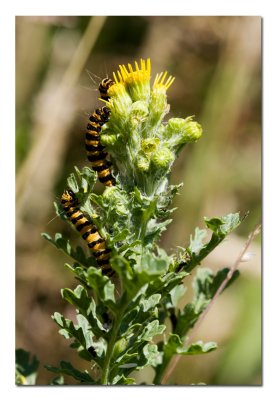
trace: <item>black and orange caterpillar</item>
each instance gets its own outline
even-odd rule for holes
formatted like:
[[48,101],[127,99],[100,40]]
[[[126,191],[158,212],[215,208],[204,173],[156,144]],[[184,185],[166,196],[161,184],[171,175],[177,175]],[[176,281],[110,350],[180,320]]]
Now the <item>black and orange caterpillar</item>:
[[106,243],[104,238],[102,238],[96,226],[90,221],[85,217],[78,206],[79,202],[77,198],[72,190],[65,190],[62,195],[61,199],[61,203],[64,210],[67,216],[81,234],[83,239],[87,242],[89,248],[92,250],[93,254],[97,261],[97,263],[102,270],[103,274],[111,277],[115,273],[112,269],[109,262],[111,250],[106,247]]
[[[107,186],[115,186],[115,180],[111,172],[110,167],[112,164],[106,160],[107,154],[104,150],[104,146],[100,143],[101,127],[109,120],[110,111],[108,107],[104,106],[104,107],[96,109],[89,117],[89,122],[87,126],[86,136],[86,140],[85,140],[88,159],[92,164],[92,169],[98,173],[98,177],[100,182]],[[115,83],[111,79],[106,78],[101,81],[99,87],[99,91],[102,99],[108,101],[109,97],[107,93],[108,89]]]
[[110,87],[115,84],[115,82],[109,78],[105,78],[100,82],[99,86],[99,90],[101,98],[102,99],[107,101],[109,100],[109,96],[108,96],[107,92]]

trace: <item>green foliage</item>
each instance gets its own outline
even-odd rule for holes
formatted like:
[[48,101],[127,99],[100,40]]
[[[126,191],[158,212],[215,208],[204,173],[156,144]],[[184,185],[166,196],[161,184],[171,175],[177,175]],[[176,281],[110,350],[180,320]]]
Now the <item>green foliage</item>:
[[35,385],[36,383],[37,371],[39,366],[39,362],[35,356],[32,357],[30,353],[22,349],[17,349],[16,352],[16,384],[19,385]]
[[[209,269],[199,268],[193,283],[194,299],[183,308],[177,307],[185,291],[183,280],[196,265],[219,243],[239,224],[238,214],[231,214],[226,217],[206,220],[206,225],[212,232],[212,237],[207,243],[203,243],[208,231],[197,229],[187,249],[178,249],[178,254],[170,256],[155,244],[158,237],[164,227],[156,216],[159,215],[159,200],[165,203],[164,194],[150,199],[136,188],[129,196],[131,201],[123,201],[127,193],[120,187],[106,189],[102,195],[92,193],[93,187],[90,183],[91,177],[81,171],[75,178],[71,177],[80,202],[80,207],[85,210],[83,202],[91,202],[95,207],[92,212],[97,212],[99,228],[106,236],[107,241],[113,250],[110,262],[116,274],[116,279],[111,279],[103,275],[92,255],[88,254],[80,247],[73,249],[68,241],[59,234],[53,239],[44,233],[44,237],[73,260],[73,265],[65,264],[81,283],[74,289],[62,289],[62,298],[76,308],[76,323],[56,312],[52,318],[59,327],[60,334],[71,342],[71,347],[90,364],[88,371],[79,371],[66,362],[61,362],[60,367],[46,367],[49,371],[73,377],[82,384],[135,384],[134,380],[128,376],[134,371],[150,365],[156,372],[155,383],[159,383],[168,364],[175,354],[184,355],[205,354],[217,348],[215,344],[198,342],[185,346],[186,335],[196,322],[213,297],[216,291],[229,272],[226,268],[214,274]],[[114,230],[107,229],[110,211],[109,203],[112,207],[114,222],[117,218],[118,227],[114,224]],[[167,332],[165,323],[168,318],[171,322],[171,331]],[[80,180],[86,188],[92,188],[84,195]],[[176,187],[171,187],[166,192],[171,194],[177,191]],[[91,368],[96,372],[96,379],[90,375]],[[138,225],[139,215],[142,221]],[[56,380],[52,384],[58,384]]]
[[[169,256],[157,243],[162,233],[171,221],[172,210],[169,205],[181,186],[169,186],[169,175],[173,162],[183,146],[196,140],[202,135],[202,127],[190,117],[185,119],[173,118],[164,124],[163,119],[169,109],[165,93],[173,81],[171,77],[164,84],[165,74],[156,78],[152,91],[149,83],[150,71],[141,65],[141,79],[130,79],[121,71],[122,79],[109,90],[110,100],[107,104],[111,111],[110,120],[102,128],[103,141],[113,161],[117,184],[113,187],[107,187],[102,194],[93,193],[97,175],[87,167],[82,170],[77,169],[68,179],[67,185],[75,194],[78,200],[78,206],[93,222],[111,250],[110,264],[116,275],[112,278],[103,275],[93,255],[79,247],[73,248],[68,240],[58,233],[53,238],[43,233],[44,238],[71,258],[72,264],[65,264],[80,283],[74,290],[66,288],[61,291],[63,299],[76,309],[76,317],[73,321],[56,312],[52,318],[59,328],[59,332],[88,364],[87,371],[79,371],[68,362],[62,361],[59,367],[46,366],[48,370],[61,375],[51,383],[62,384],[61,376],[68,375],[81,384],[132,385],[136,381],[129,374],[150,365],[155,371],[154,383],[159,384],[170,361],[176,355],[186,355],[205,354],[216,349],[216,344],[200,342],[185,344],[188,332],[196,323],[229,272],[226,268],[214,274],[208,269],[198,268],[193,284],[194,298],[181,309],[178,305],[185,291],[184,280],[226,236],[240,224],[239,214],[232,214],[219,218],[205,219],[207,230],[196,229],[188,247],[179,250]],[[65,218],[62,208],[58,203],[55,208],[60,216]],[[204,242],[209,229],[211,233],[210,241]]]

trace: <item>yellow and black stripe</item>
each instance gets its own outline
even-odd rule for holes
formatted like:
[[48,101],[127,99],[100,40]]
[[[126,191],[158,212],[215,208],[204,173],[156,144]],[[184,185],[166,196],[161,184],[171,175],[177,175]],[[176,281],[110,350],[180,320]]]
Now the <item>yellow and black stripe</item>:
[[103,274],[111,277],[115,273],[112,269],[109,262],[111,250],[106,247],[106,243],[104,238],[102,238],[96,226],[92,222],[87,219],[81,211],[78,206],[78,200],[72,190],[65,190],[61,198],[61,203],[64,210],[66,214],[70,220],[81,234],[83,239],[87,242],[88,246],[92,251],[97,261],[97,263],[102,270]]
[[102,183],[106,186],[115,186],[115,179],[112,175],[110,168],[112,164],[106,160],[107,154],[104,150],[104,146],[100,143],[101,127],[109,120],[110,110],[105,106],[95,110],[95,112],[90,115],[89,122],[87,126],[86,137],[85,143],[88,157],[88,159],[92,164],[92,169],[98,173],[98,177],[101,183]]
[[108,96],[107,92],[110,87],[115,84],[115,82],[109,78],[105,78],[100,82],[99,86],[99,90],[101,98],[102,99],[107,101],[109,100],[109,96]]

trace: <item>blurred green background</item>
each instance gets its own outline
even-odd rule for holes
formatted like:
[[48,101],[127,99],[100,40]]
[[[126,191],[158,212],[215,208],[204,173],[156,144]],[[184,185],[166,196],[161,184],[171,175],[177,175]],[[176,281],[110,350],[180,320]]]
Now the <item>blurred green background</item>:
[[[167,94],[172,108],[167,118],[195,115],[195,119],[203,125],[204,135],[198,143],[186,147],[175,164],[171,179],[171,183],[185,182],[180,194],[175,201],[174,221],[162,238],[162,244],[169,253],[177,246],[186,246],[195,227],[203,227],[203,216],[219,216],[232,212],[251,213],[239,229],[210,256],[203,265],[215,269],[232,265],[239,254],[249,233],[261,221],[261,17],[140,17],[136,16],[112,17],[33,17],[16,17],[16,86],[17,250],[16,345],[36,354],[41,362],[39,384],[50,382],[50,374],[43,369],[44,364],[57,365],[62,358],[86,369],[59,333],[50,316],[55,311],[63,312],[68,318],[74,318],[74,311],[60,299],[60,287],[73,287],[77,284],[63,266],[68,259],[40,237],[41,232],[62,232],[80,244],[80,240],[67,225],[54,215],[53,201],[59,197],[66,183],[65,179],[76,164],[79,168],[88,165],[84,148],[84,135],[88,113],[100,105],[97,88],[100,80],[115,71],[118,65],[149,57],[152,62],[153,76],[158,72],[166,70],[177,78]],[[259,236],[251,246],[252,258],[246,263],[240,263],[241,278],[220,297],[197,332],[198,339],[218,341],[219,351],[202,356],[187,357],[179,363],[170,379],[170,384],[188,384],[202,382],[213,385],[261,385],[261,261],[260,240]],[[152,372],[149,368],[136,376],[140,382],[151,382]],[[100,192],[104,187],[97,185],[96,190]],[[189,290],[184,301],[189,301]]]

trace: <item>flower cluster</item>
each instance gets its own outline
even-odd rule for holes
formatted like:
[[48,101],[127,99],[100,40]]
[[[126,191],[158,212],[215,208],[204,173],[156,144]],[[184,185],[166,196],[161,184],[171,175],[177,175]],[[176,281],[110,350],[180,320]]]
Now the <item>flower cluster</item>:
[[110,98],[106,103],[111,112],[109,121],[102,129],[101,141],[106,147],[117,167],[121,184],[130,187],[137,187],[148,196],[152,196],[158,189],[169,172],[174,161],[181,148],[187,143],[195,141],[202,136],[202,128],[197,122],[193,121],[193,117],[181,118],[171,118],[167,122],[163,121],[165,116],[169,111],[169,106],[167,102],[167,91],[171,86],[175,78],[168,75],[167,71],[157,74],[151,88],[151,64],[150,59],[145,60],[141,59],[140,66],[136,61],[134,68],[131,64],[119,66],[119,70],[113,74],[115,83],[107,90]]

